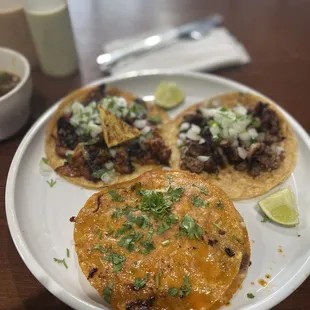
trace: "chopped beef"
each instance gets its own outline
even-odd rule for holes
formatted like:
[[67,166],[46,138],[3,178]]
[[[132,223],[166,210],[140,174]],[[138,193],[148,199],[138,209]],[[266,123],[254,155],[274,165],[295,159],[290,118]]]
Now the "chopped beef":
[[171,150],[166,145],[162,138],[158,135],[154,135],[153,137],[145,141],[144,143],[146,146],[151,152],[153,156],[151,156],[159,161],[157,162],[167,165],[169,165],[169,161],[171,154]]
[[77,168],[79,167],[72,166],[67,163],[66,163],[62,166],[58,167],[55,169],[56,173],[57,173],[64,176],[71,177],[80,177],[82,175],[80,169]]
[[128,154],[124,148],[120,148],[117,152],[115,157],[115,161],[114,166],[116,171],[122,174],[128,174],[133,172],[134,171],[134,167],[131,162],[129,157]]
[[126,304],[126,310],[148,310],[152,309],[153,304],[155,300],[155,296],[152,296],[145,300],[143,300],[139,299],[135,301],[130,302]]
[[196,114],[198,113],[194,114],[189,114],[184,116],[184,122],[187,122],[191,124],[194,124],[202,128],[206,125],[207,125],[207,122],[205,118],[200,114]]
[[[243,160],[239,155],[237,147],[232,147],[230,142],[226,141],[214,141],[208,125],[206,121],[210,120],[203,117],[199,110],[194,113],[186,115],[183,121],[199,126],[201,129],[200,135],[205,141],[201,145],[196,141],[185,140],[185,144],[181,149],[181,168],[192,172],[199,173],[203,171],[210,173],[218,173],[219,169],[225,168],[229,162],[238,171],[245,171],[250,175],[254,177],[258,176],[261,172],[270,171],[278,168],[285,156],[285,152],[276,153],[275,148],[276,144],[286,139],[281,134],[280,120],[276,112],[269,107],[269,104],[258,102],[254,108],[249,111],[256,123],[258,133],[263,132],[264,136],[257,143],[253,143],[250,147],[247,143],[238,139],[239,146],[245,148],[248,152],[247,157]],[[210,158],[204,162],[199,161],[197,156],[209,156]]]
[[234,168],[238,171],[247,171],[247,162],[245,161],[243,161],[239,163],[234,166]]
[[69,220],[71,222],[75,222],[76,221],[76,217],[75,216],[71,216]]
[[83,102],[84,105],[86,105],[93,101],[99,102],[97,101],[101,100],[101,99],[106,96],[105,87],[106,89],[105,84],[103,84],[97,87],[88,94],[86,98]]
[[55,150],[58,156],[62,158],[66,158],[66,156],[68,149],[65,147],[61,147],[63,146],[56,145]]
[[234,164],[238,163],[242,160],[238,154],[237,149],[236,147],[232,147],[230,143],[225,141],[226,142],[221,142],[220,145],[222,148],[225,155],[229,162],[229,163]]
[[196,158],[188,156],[183,157],[180,164],[181,169],[186,170],[188,170],[194,173],[201,173],[204,169],[204,162],[203,162]]
[[57,128],[58,140],[59,146],[66,147],[70,149],[74,149],[76,145],[77,145],[79,141],[79,137],[77,135],[75,131],[75,128],[70,124],[69,120],[65,117],[61,117],[58,121],[57,124]]

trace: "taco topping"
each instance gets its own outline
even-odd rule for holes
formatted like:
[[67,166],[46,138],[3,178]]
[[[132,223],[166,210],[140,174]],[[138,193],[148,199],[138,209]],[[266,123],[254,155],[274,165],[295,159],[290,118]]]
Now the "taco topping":
[[[133,163],[142,164],[168,164],[171,153],[171,150],[167,147],[160,134],[156,123],[148,119],[148,109],[146,103],[137,97],[131,104],[128,104],[125,98],[118,96],[110,96],[104,97],[103,93],[100,98],[95,94],[91,97],[87,98],[85,102],[74,101],[71,106],[66,108],[62,117],[58,120],[57,124],[56,153],[62,158],[66,159],[65,164],[57,168],[56,172],[62,175],[70,177],[80,177],[82,176],[88,180],[94,181],[101,180],[106,183],[110,182],[116,172],[122,174],[131,174],[135,169]],[[120,135],[126,131],[126,137]],[[108,134],[108,127],[113,129]]]
[[218,106],[220,102],[214,102],[210,105],[201,107],[194,113],[185,116],[179,128],[179,137],[177,141],[177,145],[181,151],[181,168],[192,172],[199,173],[203,171],[210,173],[217,173],[229,164],[239,171],[245,171],[250,175],[254,177],[259,175],[264,171],[271,171],[278,168],[285,155],[285,150],[278,144],[286,138],[281,134],[280,120],[276,112],[271,109],[267,103],[258,102],[252,110],[244,106],[238,105],[231,109],[222,106]]

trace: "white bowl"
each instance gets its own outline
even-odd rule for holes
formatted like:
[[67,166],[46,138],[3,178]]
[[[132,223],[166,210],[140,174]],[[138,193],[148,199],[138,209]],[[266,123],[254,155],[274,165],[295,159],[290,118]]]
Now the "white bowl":
[[30,66],[28,61],[22,54],[10,49],[0,47],[0,72],[10,72],[19,76],[21,80],[17,86],[5,95],[0,97],[0,140],[6,139],[14,134],[26,123],[29,116],[30,109],[29,104],[30,98],[32,91],[32,83],[30,73]]

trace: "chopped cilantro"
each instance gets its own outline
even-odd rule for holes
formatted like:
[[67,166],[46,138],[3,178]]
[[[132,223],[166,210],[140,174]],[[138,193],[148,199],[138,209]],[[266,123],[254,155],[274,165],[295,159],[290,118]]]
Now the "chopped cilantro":
[[131,208],[130,206],[126,206],[124,209],[120,209],[119,207],[116,208],[114,212],[113,212],[111,216],[112,218],[117,220],[120,216],[124,215],[128,216],[130,212]]
[[190,215],[186,214],[184,217],[182,222],[180,226],[180,231],[181,235],[183,234],[187,235],[190,239],[194,239],[201,240],[203,234],[203,230],[202,229],[195,221]]
[[179,201],[184,192],[184,188],[180,187],[176,188],[174,188],[170,186],[167,192],[167,196],[166,194],[167,199],[169,199],[172,203],[177,202]]
[[143,254],[147,254],[151,252],[151,251],[155,249],[155,245],[153,241],[149,240],[144,240],[140,242],[140,246],[141,245],[145,248],[142,251]]
[[109,190],[109,193],[113,201],[123,202],[124,200],[124,198],[119,195],[115,190],[111,190],[110,192]]
[[184,285],[180,286],[182,287],[178,289],[176,288],[169,288],[168,292],[169,294],[170,295],[175,297],[178,296],[181,298],[185,297],[183,296],[188,296],[190,292],[191,286],[190,287],[189,277],[186,275],[184,278]]
[[102,253],[107,253],[107,249],[100,245],[101,244],[96,244],[93,248],[93,250],[97,250],[101,252]]
[[47,165],[49,165],[50,164],[48,159],[46,157],[42,157],[42,161]]
[[115,235],[116,238],[122,235],[133,228],[133,227],[132,223],[128,222],[124,223],[122,226],[122,228],[118,229]]
[[252,126],[256,128],[258,128],[260,125],[261,124],[257,121],[255,120],[254,119],[251,123]]
[[208,202],[206,203],[198,196],[194,196],[193,200],[192,201],[192,202],[195,208],[196,207],[201,207],[205,208],[209,207],[209,203]]
[[242,238],[237,237],[236,235],[232,235],[232,238],[236,240],[238,242],[242,244],[243,243],[241,239]]
[[66,156],[66,160],[70,165],[72,163],[72,159],[73,155],[70,153],[69,152]]
[[175,214],[171,213],[163,219],[162,223],[157,229],[157,233],[160,234],[164,233],[166,231],[170,228],[172,224],[176,224],[178,222],[178,218]]
[[252,299],[256,297],[251,293],[247,293],[247,297],[250,299]]
[[66,259],[61,259],[63,260],[55,258],[53,260],[59,264],[63,264],[66,269],[68,269],[68,266],[65,260]]
[[100,169],[92,173],[92,177],[96,179],[100,179],[101,177],[106,171],[105,169]]
[[263,219],[261,221],[262,223],[269,222],[271,221],[268,216],[264,214]]
[[134,249],[135,243],[140,240],[143,236],[145,234],[141,233],[136,233],[134,232],[124,236],[119,240],[118,245],[125,248],[130,252],[132,252]]
[[225,209],[224,208],[224,205],[222,201],[218,201],[216,207],[221,210]]
[[222,229],[218,224],[213,222],[212,224],[219,230],[223,230]]
[[157,114],[159,115],[156,115],[148,117],[148,120],[153,123],[155,124],[159,124],[163,122],[162,121],[161,115]]
[[180,291],[176,288],[169,288],[168,292],[170,296],[173,296],[174,297],[178,295],[178,291]]
[[52,189],[53,186],[54,188],[54,184],[55,185],[57,181],[52,179],[50,181],[46,181]]
[[164,241],[160,243],[164,246],[166,246],[170,244],[170,241],[168,240],[164,240]]
[[109,282],[107,286],[103,289],[104,300],[109,304],[111,303],[111,298],[113,286],[113,283],[111,282]]
[[103,235],[102,231],[98,228],[96,233],[98,241],[99,240],[103,239],[102,238],[102,234]]
[[200,189],[201,193],[205,195],[208,195],[208,193],[207,189],[201,186],[199,186],[195,184],[191,185],[194,187],[198,187],[196,188]]
[[142,215],[135,217],[134,222],[139,228],[146,229],[149,227],[149,217],[147,215],[143,214]]
[[145,286],[148,280],[148,274],[146,273],[144,278],[143,279],[139,278],[139,277],[135,279],[134,289],[135,288],[137,290],[139,290]]
[[67,247],[66,250],[66,254],[68,259],[70,256],[70,251]]
[[159,288],[160,280],[161,275],[162,277],[162,273],[160,270],[157,275],[156,273],[155,283],[156,281],[156,288],[158,289]]
[[123,267],[123,262],[126,261],[126,257],[121,255],[114,252],[110,252],[109,254],[104,257],[104,260],[111,262],[112,262],[113,266],[113,271],[116,272],[120,271]]

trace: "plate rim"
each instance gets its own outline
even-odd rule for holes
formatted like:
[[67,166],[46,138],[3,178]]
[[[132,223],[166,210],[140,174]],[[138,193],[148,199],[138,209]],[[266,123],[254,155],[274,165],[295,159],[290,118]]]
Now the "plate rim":
[[[57,298],[75,309],[101,309],[87,302],[65,290],[59,283],[49,276],[33,256],[25,241],[16,216],[14,197],[15,189],[16,175],[19,168],[21,159],[33,137],[37,133],[39,128],[46,122],[57,108],[64,97],[62,97],[40,116],[38,120],[33,124],[20,143],[16,151],[10,166],[6,183],[5,196],[5,208],[8,225],[11,237],[18,252],[26,266],[38,281]],[[142,76],[170,75],[182,76],[202,80],[206,80],[223,84],[229,87],[241,89],[244,91],[253,93],[266,99],[275,104],[288,120],[290,124],[297,131],[310,151],[310,138],[302,126],[286,111],[270,98],[255,90],[241,83],[214,74],[193,72],[183,72],[172,70],[162,70],[153,69],[149,70],[134,71],[109,77],[99,78],[94,81],[80,87],[81,88],[97,85],[103,83],[107,83],[134,78]],[[282,301],[295,291],[307,278],[299,275],[303,272],[310,273],[310,254],[293,277],[283,286],[278,290],[260,302],[253,305],[242,307],[240,310],[247,308],[247,310],[262,310],[269,309]],[[43,281],[43,279],[49,279],[49,281]]]

